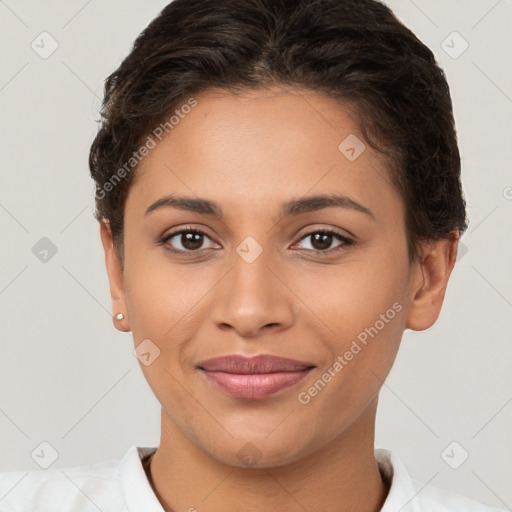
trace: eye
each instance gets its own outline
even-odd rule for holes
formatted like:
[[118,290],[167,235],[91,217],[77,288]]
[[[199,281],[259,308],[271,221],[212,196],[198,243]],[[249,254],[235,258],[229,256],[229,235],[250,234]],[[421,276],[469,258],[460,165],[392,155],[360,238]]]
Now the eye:
[[[321,253],[332,253],[354,244],[353,240],[333,230],[317,230],[309,233],[302,237],[301,241],[311,238],[310,247],[305,249]],[[329,249],[329,248],[335,239],[338,239],[341,243],[333,249]]]
[[[158,242],[162,245],[165,245],[166,249],[174,253],[179,253],[183,254],[190,253],[197,253],[209,248],[214,248],[215,245],[204,231],[194,228],[184,228],[166,235]],[[353,240],[333,230],[316,230],[305,235],[301,238],[299,243],[311,237],[310,247],[305,250],[317,252],[321,254],[336,252],[354,244]],[[208,247],[204,246],[205,237],[213,243]],[[337,239],[340,243],[333,248],[329,248]],[[176,240],[171,243],[174,238]]]
[[[205,237],[211,240],[205,232],[197,229],[185,228],[167,235],[160,241],[161,244],[165,244],[167,249],[172,252],[181,253],[189,253],[198,252],[204,249],[203,245]],[[174,243],[179,246],[177,248],[172,246],[171,240],[176,239]]]

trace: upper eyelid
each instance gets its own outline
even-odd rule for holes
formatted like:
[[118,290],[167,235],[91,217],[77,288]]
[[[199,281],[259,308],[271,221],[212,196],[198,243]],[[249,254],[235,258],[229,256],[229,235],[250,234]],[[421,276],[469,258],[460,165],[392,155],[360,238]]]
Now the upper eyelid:
[[180,228],[175,231],[172,231],[162,236],[162,241],[167,241],[172,238],[178,235],[185,233],[193,232],[198,233],[202,235],[204,235],[211,239],[213,241],[212,237],[203,229],[199,228],[195,228],[189,227],[191,228],[184,227],[186,228]]
[[[334,251],[340,247],[344,246],[349,247],[355,244],[355,239],[352,237],[339,232],[334,229],[320,228],[311,230],[301,235],[298,239],[293,245],[295,245],[299,243],[303,240],[317,233],[324,233],[332,235],[334,237],[338,237],[339,245],[331,249],[328,249],[324,252]],[[322,251],[318,250],[313,250],[318,253],[322,253]]]

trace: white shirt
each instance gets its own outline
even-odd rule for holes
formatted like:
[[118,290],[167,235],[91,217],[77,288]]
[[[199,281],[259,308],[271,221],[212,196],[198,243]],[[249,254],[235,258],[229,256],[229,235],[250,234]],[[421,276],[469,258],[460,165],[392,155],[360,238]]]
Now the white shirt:
[[[121,459],[111,459],[95,464],[58,469],[19,471],[0,473],[0,512],[164,512],[149,483],[140,460],[157,449],[156,448],[131,446]],[[380,470],[391,483],[390,491],[380,512],[505,512],[457,494],[426,485],[410,478],[405,467],[399,458],[388,450],[376,449],[375,454]],[[205,510],[199,503],[195,505],[198,510]],[[195,507],[192,502],[191,511]]]

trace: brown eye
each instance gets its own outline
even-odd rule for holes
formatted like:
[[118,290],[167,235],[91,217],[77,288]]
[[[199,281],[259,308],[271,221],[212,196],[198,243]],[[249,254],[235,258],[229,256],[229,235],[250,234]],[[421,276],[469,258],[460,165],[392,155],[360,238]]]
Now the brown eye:
[[180,241],[183,247],[188,250],[197,250],[202,246],[203,242],[203,235],[196,232],[188,232],[186,233],[181,233],[180,237]]
[[323,251],[329,249],[332,243],[333,239],[333,235],[326,233],[316,233],[312,235],[311,241],[312,245],[315,249]]
[[[301,240],[301,241],[311,238],[310,247],[305,249],[320,252],[334,252],[342,249],[347,246],[353,245],[354,241],[335,231],[323,230],[307,233]],[[341,242],[333,248],[330,246],[337,240]]]
[[[193,229],[185,229],[169,234],[162,239],[161,243],[166,245],[168,249],[174,252],[180,252],[184,253],[189,252],[201,252],[199,251],[206,248],[204,246],[205,238],[209,239],[208,235],[201,230]],[[171,240],[175,241],[171,244]]]

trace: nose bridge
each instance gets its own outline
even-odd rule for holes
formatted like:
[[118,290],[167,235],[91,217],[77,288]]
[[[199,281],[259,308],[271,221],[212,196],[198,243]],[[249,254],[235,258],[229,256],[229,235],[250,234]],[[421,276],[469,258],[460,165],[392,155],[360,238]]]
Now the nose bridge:
[[243,307],[263,308],[271,302],[271,297],[276,297],[275,282],[276,278],[269,269],[272,265],[271,251],[269,248],[265,249],[252,237],[248,237],[236,247],[235,252],[232,256],[232,269],[230,273],[230,278],[229,295],[235,300],[233,301]]
[[277,265],[272,257],[273,251],[269,248],[264,249],[253,237],[247,237],[234,249],[231,259],[230,270],[223,280],[222,287],[216,298],[213,317],[216,324],[225,328],[227,324],[245,336],[255,335],[259,329],[270,324],[283,326],[292,322],[292,306],[290,302],[290,295],[280,279],[276,277],[274,269]]

